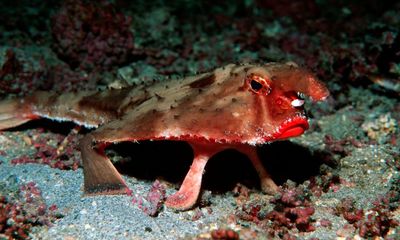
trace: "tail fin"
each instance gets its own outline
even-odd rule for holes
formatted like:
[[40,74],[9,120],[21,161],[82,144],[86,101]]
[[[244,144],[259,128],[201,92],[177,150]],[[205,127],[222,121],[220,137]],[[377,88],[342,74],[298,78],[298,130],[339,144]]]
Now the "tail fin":
[[38,118],[38,117],[33,114],[26,106],[26,105],[22,103],[20,99],[13,99],[9,100],[6,100],[0,101],[0,130],[6,129],[18,126],[30,120]]

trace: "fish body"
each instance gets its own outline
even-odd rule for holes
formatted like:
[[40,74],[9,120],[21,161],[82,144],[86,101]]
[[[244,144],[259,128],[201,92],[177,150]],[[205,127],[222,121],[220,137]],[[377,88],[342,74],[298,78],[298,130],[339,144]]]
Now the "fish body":
[[304,102],[299,96],[300,92],[316,101],[325,100],[330,93],[323,83],[316,79],[312,73],[292,63],[269,63],[267,64],[230,64],[210,72],[175,80],[157,82],[98,92],[92,91],[59,94],[48,92],[39,92],[22,99],[3,100],[0,104],[0,130],[17,126],[30,120],[43,117],[59,121],[71,121],[95,130],[84,136],[80,142],[84,172],[84,190],[86,194],[123,194],[127,192],[127,187],[120,175],[104,153],[104,148],[110,144],[124,141],[163,140],[186,141],[193,147],[194,160],[178,192],[167,198],[166,205],[177,210],[185,210],[194,206],[200,192],[203,171],[208,159],[222,150],[233,148],[247,155],[260,175],[262,189],[267,192],[275,192],[277,187],[261,163],[256,152],[256,146],[268,142],[285,139],[300,135],[309,127],[303,107]]

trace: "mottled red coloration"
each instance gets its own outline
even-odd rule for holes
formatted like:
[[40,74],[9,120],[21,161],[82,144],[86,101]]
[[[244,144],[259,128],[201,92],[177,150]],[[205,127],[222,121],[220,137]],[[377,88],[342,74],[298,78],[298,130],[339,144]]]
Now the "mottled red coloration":
[[292,63],[270,63],[262,65],[250,64],[237,65],[231,64],[208,73],[173,81],[154,82],[150,84],[98,92],[91,91],[59,94],[40,92],[21,100],[8,100],[0,103],[0,130],[19,125],[33,118],[44,117],[61,121],[71,121],[87,127],[100,127],[87,135],[81,141],[80,145],[84,168],[84,186],[86,194],[126,194],[126,185],[120,175],[104,153],[104,148],[109,144],[123,141],[164,140],[186,141],[192,146],[194,153],[193,163],[178,192],[167,198],[166,205],[175,209],[184,210],[193,207],[199,196],[204,168],[208,160],[215,154],[226,149],[232,148],[248,156],[255,168],[261,180],[261,187],[265,192],[274,193],[278,188],[262,165],[256,151],[256,145],[300,135],[309,127],[303,107],[303,101],[297,96],[301,93],[316,101],[327,99],[329,93],[323,83],[319,81],[308,71]]
[[315,211],[311,204],[309,197],[302,189],[298,188],[287,188],[282,191],[281,195],[270,201],[275,205],[274,210],[267,214],[266,218],[272,221],[273,229],[278,232],[284,227],[290,229],[296,227],[299,231],[306,232],[314,231],[316,229],[312,224],[313,220],[311,218]]
[[166,191],[165,189],[165,185],[156,180],[153,184],[150,190],[145,198],[143,199],[139,197],[135,196],[133,198],[132,203],[137,204],[139,208],[143,210],[143,212],[150,216],[155,217],[156,217],[161,210],[164,202],[165,200]]
[[18,216],[22,215],[21,210],[15,205],[9,202],[6,197],[0,195],[0,238],[2,235],[6,238],[11,239],[17,238],[24,239],[29,239],[28,233],[31,227],[30,224],[24,224],[19,218],[12,226],[7,222],[13,222],[8,220],[10,219],[14,220]]
[[378,237],[385,237],[389,231],[390,228],[394,228],[400,225],[400,224],[397,220],[393,219],[393,214],[390,208],[390,196],[378,198],[373,204],[374,205],[370,210],[366,211],[359,209],[355,206],[355,201],[351,198],[347,198],[342,200],[340,205],[336,207],[336,212],[338,215],[340,214],[351,224],[359,230],[359,235],[364,238]]
[[38,69],[34,69],[23,61],[25,60],[19,57],[18,57],[14,50],[10,48],[6,52],[6,59],[1,67],[0,72],[0,94],[8,93],[7,94],[13,93],[18,94],[24,93],[25,94],[31,90],[37,87],[38,83],[35,83],[35,81],[39,82],[45,74],[45,70],[41,64],[39,64],[40,68]]
[[131,54],[133,47],[133,35],[130,29],[130,25],[131,19],[120,12],[117,12],[113,5],[104,1],[95,2],[76,0],[66,0],[63,4],[60,10],[53,18],[52,31],[54,42],[53,48],[60,58],[64,60],[73,68],[79,67],[84,70],[106,70],[125,62]]
[[30,182],[21,186],[16,196],[10,195],[6,197],[0,195],[0,239],[30,239],[29,233],[34,226],[46,225],[49,226],[57,219],[62,216],[57,211],[57,207],[54,205],[47,207],[39,189],[34,182]]
[[4,63],[0,67],[0,95],[9,94],[15,94],[19,96],[25,96],[37,90],[50,90],[62,92],[80,90],[89,88],[94,89],[89,83],[97,81],[98,77],[96,73],[84,74],[81,72],[74,72],[64,64],[53,65],[55,64],[45,59],[46,54],[38,55],[30,53],[27,50],[11,48],[7,50]]
[[311,203],[310,198],[311,193],[301,187],[288,186],[284,186],[282,190],[270,201],[274,206],[273,210],[267,212],[264,206],[268,203],[261,201],[256,201],[252,203],[247,203],[243,205],[241,209],[236,212],[236,216],[241,220],[254,222],[268,233],[269,237],[273,238],[274,237],[290,236],[289,230],[296,228],[299,232],[307,232],[314,231],[316,227],[312,224],[315,222],[312,216],[315,210]]
[[51,144],[48,144],[49,138],[43,133],[43,129],[38,129],[40,130],[36,131],[39,135],[39,137],[34,139],[29,138],[30,144],[35,148],[36,152],[31,156],[24,155],[13,159],[11,161],[12,164],[22,164],[33,163],[44,164],[48,165],[53,168],[57,168],[63,170],[76,170],[81,165],[81,161],[77,155],[76,150],[78,144],[76,135],[70,133],[66,138],[62,135],[56,135],[56,139],[54,139],[58,141],[58,146],[51,146]]
[[233,230],[231,229],[219,229],[211,231],[211,239],[214,240],[239,240],[239,234]]
[[256,203],[254,204],[251,202],[250,204],[246,203],[242,205],[241,209],[236,212],[235,214],[239,219],[256,223],[260,223],[261,220],[259,216],[260,210],[262,209],[262,205],[260,203]]
[[313,193],[316,196],[321,196],[323,192],[324,193],[329,192],[327,191],[331,190],[335,192],[340,189],[340,185],[345,181],[342,179],[337,175],[330,172],[329,172],[319,176],[315,176],[310,179],[310,183],[309,188]]
[[342,156],[346,156],[350,154],[346,147],[347,146],[351,145],[357,148],[363,147],[365,144],[357,140],[350,136],[351,137],[346,137],[345,139],[335,140],[333,136],[329,135],[325,135],[324,142],[326,145],[326,150],[333,153],[338,154]]
[[342,214],[345,219],[350,223],[352,224],[359,221],[363,218],[364,214],[363,210],[361,209],[357,209],[355,206],[355,204],[354,199],[350,198],[344,198],[346,199],[342,199],[341,204],[337,206],[336,211],[337,215]]

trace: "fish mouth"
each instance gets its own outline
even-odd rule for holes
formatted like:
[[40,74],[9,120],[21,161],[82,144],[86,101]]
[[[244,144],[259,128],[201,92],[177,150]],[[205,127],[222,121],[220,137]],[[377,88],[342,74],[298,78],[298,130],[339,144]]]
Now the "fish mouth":
[[274,135],[275,140],[276,139],[285,139],[298,136],[302,134],[309,128],[309,124],[308,123],[307,118],[298,116],[299,117],[292,118],[281,125],[278,130]]

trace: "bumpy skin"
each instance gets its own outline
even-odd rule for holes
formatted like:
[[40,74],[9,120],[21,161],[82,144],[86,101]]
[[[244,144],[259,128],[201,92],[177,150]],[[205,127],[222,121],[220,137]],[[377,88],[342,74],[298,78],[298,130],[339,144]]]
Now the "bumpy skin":
[[208,73],[177,80],[158,82],[102,92],[84,92],[59,95],[45,92],[40,92],[21,100],[8,100],[0,103],[0,130],[19,125],[31,119],[42,117],[58,120],[74,121],[79,125],[98,128],[84,137],[80,143],[84,165],[85,194],[123,194],[127,189],[124,181],[104,153],[104,149],[109,143],[125,141],[156,140],[174,140],[187,141],[192,146],[194,153],[193,163],[179,191],[167,199],[167,206],[180,210],[191,208],[196,202],[200,191],[202,174],[208,159],[216,153],[228,148],[234,148],[248,155],[260,176],[262,189],[267,192],[275,192],[277,187],[261,164],[256,153],[255,145],[300,135],[309,127],[302,106],[302,102],[297,93],[302,93],[317,101],[325,99],[329,94],[325,86],[309,72],[291,63],[271,63],[263,65],[244,64],[240,65],[231,64]]

